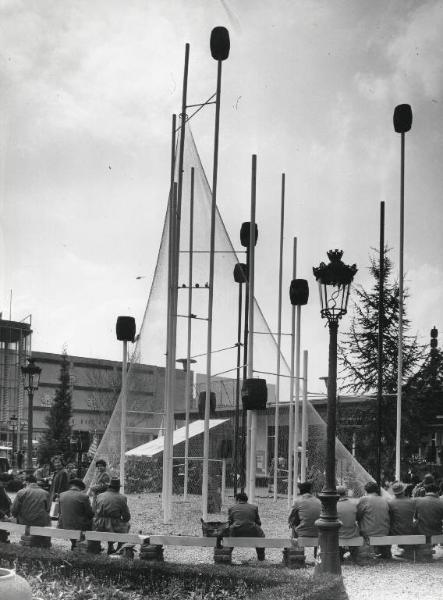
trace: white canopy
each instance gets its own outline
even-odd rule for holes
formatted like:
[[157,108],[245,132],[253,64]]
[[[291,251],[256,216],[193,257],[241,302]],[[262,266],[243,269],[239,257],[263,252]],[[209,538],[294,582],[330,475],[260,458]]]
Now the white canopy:
[[[151,457],[163,452],[164,446],[164,437],[158,437],[158,438],[130,450],[125,453],[126,456],[142,456]],[[204,430],[204,420],[198,420],[189,424],[189,439],[197,435],[203,434]],[[186,427],[182,427],[173,431],[173,444],[174,446],[185,441]],[[209,419],[209,429],[212,429],[227,421],[229,419]]]

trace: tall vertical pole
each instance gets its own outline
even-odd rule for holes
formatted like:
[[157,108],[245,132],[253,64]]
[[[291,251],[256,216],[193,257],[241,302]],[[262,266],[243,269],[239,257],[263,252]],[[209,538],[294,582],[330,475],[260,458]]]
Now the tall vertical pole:
[[[294,371],[295,349],[295,305],[291,305],[291,351],[290,374],[290,384],[289,407],[288,415],[289,429],[288,458],[288,507],[291,506],[292,497],[293,493],[292,486],[297,484],[298,474],[298,461],[297,454],[294,458],[294,444],[298,445],[298,433],[295,438],[294,421]],[[296,279],[296,258],[297,238],[293,238],[293,279]],[[298,426],[298,417],[297,419],[297,428]]]
[[191,174],[190,210],[189,239],[189,252],[188,275],[188,299],[187,342],[186,376],[185,383],[185,456],[184,479],[184,500],[187,501],[189,466],[189,431],[190,409],[190,401],[191,387],[190,383],[191,373],[191,350],[192,328],[192,319],[191,315],[192,311],[193,267],[193,236],[194,214],[194,167],[191,167]]
[[[245,294],[244,323],[243,361],[243,383],[245,382],[248,376],[248,346],[249,324],[249,306],[250,284],[249,280],[250,266],[250,249],[248,245],[246,249],[246,254],[247,276]],[[247,432],[249,411],[242,409],[242,430],[241,441],[242,445],[241,464],[241,490],[243,494],[248,484],[248,466],[249,462],[248,449],[248,437]]]
[[384,260],[384,249],[385,243],[384,239],[385,219],[385,204],[382,200],[380,204],[380,232],[379,255],[379,287],[378,310],[378,343],[377,347],[378,351],[377,367],[377,471],[376,478],[378,485],[381,485],[381,461],[382,451],[381,447],[382,441],[382,411],[383,389],[383,345],[384,323],[384,279],[385,275]]
[[239,292],[238,295],[238,319],[237,342],[237,364],[236,377],[235,400],[234,438],[233,443],[233,468],[234,476],[233,487],[234,497],[236,496],[238,484],[239,460],[239,446],[242,450],[242,443],[239,444],[239,432],[240,402],[240,372],[241,350],[242,317],[242,285],[241,281],[238,285]]
[[212,200],[211,205],[210,246],[209,282],[208,303],[207,357],[206,372],[206,395],[204,421],[203,464],[202,489],[202,508],[203,520],[207,521],[208,509],[208,495],[209,473],[208,465],[209,457],[209,427],[210,405],[211,377],[212,341],[212,325],[214,274],[215,227],[218,166],[218,157],[219,135],[221,83],[222,73],[222,60],[217,60],[217,80],[215,114],[214,150],[213,165]]
[[402,401],[402,383],[403,361],[403,293],[404,271],[404,177],[405,155],[405,133],[401,132],[401,162],[400,185],[400,226],[399,259],[399,313],[398,336],[398,369],[397,392],[396,429],[396,448],[395,477],[399,482],[401,478],[401,423]]
[[171,513],[171,509],[168,486],[169,476],[168,467],[169,463],[168,459],[169,447],[169,421],[171,390],[171,353],[172,349],[173,301],[174,292],[173,285],[175,222],[175,186],[174,182],[175,174],[176,150],[176,117],[175,113],[172,117],[171,148],[170,183],[168,214],[168,266],[167,309],[167,317],[165,386],[163,436],[164,438],[162,484],[162,506],[164,523],[168,523]]
[[274,495],[273,500],[277,502],[278,488],[278,468],[279,446],[279,411],[280,389],[281,350],[281,325],[282,303],[282,282],[283,260],[284,221],[285,193],[285,174],[282,172],[281,187],[281,209],[280,232],[279,267],[278,309],[277,340],[277,369],[276,392],[275,418],[274,425]]
[[126,441],[127,406],[127,341],[123,339],[122,374],[121,397],[121,425],[120,448],[120,471],[121,493],[124,493],[125,485],[125,463]]
[[170,274],[169,286],[168,317],[167,368],[165,392],[166,399],[165,404],[165,425],[162,499],[164,515],[164,523],[169,523],[172,516],[172,494],[173,430],[175,378],[176,341],[177,289],[176,280],[177,260],[177,216],[176,212],[177,204],[177,184],[173,182],[170,204],[169,226]]
[[[254,337],[254,280],[255,258],[255,233],[256,211],[256,188],[257,156],[252,154],[251,194],[250,246],[250,259],[249,282],[250,287],[249,294],[249,305],[248,309],[249,315],[249,335],[248,350],[249,354],[248,361],[248,378],[253,378],[253,353],[254,347],[253,343]],[[250,451],[249,474],[249,497],[251,502],[254,502],[255,496],[256,464],[256,447],[257,425],[257,411],[252,409],[250,419],[251,423],[250,436]]]
[[302,446],[301,465],[301,477],[302,481],[306,481],[307,459],[307,444],[308,422],[307,417],[308,403],[308,351],[304,349],[303,356],[303,388],[302,411],[302,418],[301,437],[302,441],[301,446]]
[[[293,493],[294,498],[297,495],[297,491],[299,463],[300,427],[300,382],[301,342],[301,305],[296,305],[296,329],[295,352],[295,392],[294,415],[294,470]],[[296,237],[294,250],[295,254],[294,277],[295,279],[297,256],[297,252]]]
[[164,443],[168,445],[167,476],[166,486],[167,492],[166,496],[169,516],[168,521],[172,515],[172,504],[173,454],[173,443],[174,415],[176,392],[176,344],[177,322],[178,288],[180,253],[181,211],[183,183],[184,146],[186,127],[186,108],[189,58],[189,44],[185,44],[185,54],[182,97],[182,105],[180,117],[181,121],[177,179],[178,183],[174,192],[175,202],[174,220],[175,224],[173,240],[173,279],[171,288],[172,298],[171,327],[171,347],[169,351],[169,373],[170,383],[169,398],[168,435]]

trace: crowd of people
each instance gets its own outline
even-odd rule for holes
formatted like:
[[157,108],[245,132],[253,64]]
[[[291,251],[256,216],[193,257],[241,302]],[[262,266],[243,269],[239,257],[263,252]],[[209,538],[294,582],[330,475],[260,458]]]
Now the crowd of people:
[[[75,469],[70,465],[66,468],[61,457],[56,457],[53,462],[54,472],[47,490],[47,473],[40,468],[25,477],[25,487],[19,490],[12,502],[1,483],[0,484],[0,520],[10,520],[15,519],[17,523],[32,526],[47,526],[51,524],[51,519],[57,519],[59,528],[84,531],[91,530],[124,533],[129,531],[131,517],[126,498],[120,491],[121,484],[118,478],[111,478],[105,461],[100,459],[95,462],[96,472],[91,485],[87,490],[82,479],[78,478]],[[32,536],[31,545],[46,546],[51,538]],[[108,545],[108,555],[117,552],[123,544],[118,544],[116,549],[111,541]],[[101,552],[100,542],[90,543],[89,551]],[[0,541],[7,541],[7,532],[0,532],[3,536]],[[75,549],[77,541],[71,539],[71,548]]]
[[[345,540],[361,536],[369,546],[369,537],[420,534],[426,536],[426,542],[431,543],[431,536],[442,534],[443,518],[443,498],[433,476],[429,473],[410,492],[407,485],[401,482],[394,482],[391,486],[389,492],[384,491],[374,482],[368,482],[365,486],[365,494],[359,498],[351,498],[345,486],[339,485],[337,489],[338,498],[337,507],[338,518],[340,522],[339,537]],[[296,498],[288,518],[288,524],[291,529],[293,537],[319,537],[316,522],[320,517],[322,505],[320,499],[313,493],[312,482],[306,481],[298,484],[299,494]],[[257,506],[248,503],[248,496],[242,492],[236,495],[236,504],[228,510],[228,525],[221,533],[225,536],[264,537]],[[373,547],[373,556],[381,559],[393,557],[391,546],[382,545]],[[342,546],[340,550],[342,559],[349,555],[352,561],[358,562],[360,550],[355,546]],[[396,556],[406,558],[413,552],[415,546],[409,545],[398,548]],[[265,554],[263,548],[256,548],[258,560],[264,560]],[[314,557],[318,549],[314,548]]]
[[[10,520],[15,519],[17,523],[32,526],[49,526],[52,518],[58,520],[58,528],[85,531],[91,530],[120,533],[128,533],[131,517],[126,498],[120,491],[120,482],[118,478],[112,478],[103,459],[96,460],[96,472],[89,489],[77,475],[74,464],[65,465],[60,457],[56,457],[53,462],[54,471],[49,486],[46,471],[40,468],[26,476],[26,486],[18,491],[12,502],[0,481],[0,520]],[[430,544],[431,536],[442,534],[443,516],[443,495],[433,476],[428,474],[412,488],[401,482],[392,482],[389,491],[382,489],[373,481],[366,483],[364,495],[359,498],[352,498],[345,486],[338,485],[337,515],[340,522],[339,537],[343,540],[362,536],[368,545],[370,537],[419,534],[426,536],[426,542]],[[313,491],[312,482],[307,481],[298,484],[299,491],[288,518],[288,524],[294,537],[318,537],[316,522],[320,517],[321,501]],[[222,532],[222,536],[239,537],[265,537],[257,506],[248,502],[248,496],[242,492],[236,495],[236,503],[228,509],[228,521]],[[374,556],[381,558],[392,558],[391,546],[381,545],[373,548]],[[359,548],[352,546],[340,548],[342,558],[349,554],[350,558],[358,562]],[[398,556],[408,557],[414,546],[398,547]],[[34,536],[33,545],[46,545],[50,539]],[[90,542],[89,551],[101,552],[100,542]],[[118,551],[123,544],[118,544],[116,549],[111,541],[108,545],[108,555]],[[265,560],[265,548],[256,548],[258,560]],[[0,541],[7,541],[8,532],[0,531]],[[76,547],[77,541],[71,539],[71,549]]]

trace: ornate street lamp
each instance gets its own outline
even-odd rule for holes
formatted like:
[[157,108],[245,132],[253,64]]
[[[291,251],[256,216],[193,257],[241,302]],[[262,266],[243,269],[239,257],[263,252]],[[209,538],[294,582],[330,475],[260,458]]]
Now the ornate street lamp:
[[327,426],[325,486],[319,496],[322,503],[322,508],[320,517],[316,522],[319,532],[319,542],[316,566],[316,573],[328,573],[340,575],[341,569],[338,540],[338,532],[340,525],[337,515],[337,504],[335,460],[336,412],[337,378],[337,336],[339,319],[346,314],[351,285],[357,269],[356,265],[349,266],[344,264],[341,259],[343,252],[338,250],[332,250],[326,253],[331,263],[327,264],[322,262],[317,268],[312,268],[319,285],[322,318],[326,318],[328,322],[330,335],[329,348],[329,359],[327,389]]
[[33,451],[33,400],[34,392],[38,389],[40,376],[41,372],[41,368],[35,364],[35,359],[31,358],[28,358],[28,365],[21,368],[24,389],[28,395],[28,419],[27,452],[27,468],[29,471],[33,471],[32,457]]

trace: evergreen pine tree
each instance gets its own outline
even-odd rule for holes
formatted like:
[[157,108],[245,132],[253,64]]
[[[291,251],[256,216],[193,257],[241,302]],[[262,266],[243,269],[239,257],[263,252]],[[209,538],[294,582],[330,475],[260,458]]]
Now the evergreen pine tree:
[[[341,380],[340,391],[346,393],[371,395],[373,399],[359,403],[350,413],[340,406],[340,417],[347,417],[347,421],[357,425],[357,458],[371,474],[376,475],[377,421],[378,340],[380,256],[376,255],[370,258],[370,273],[374,280],[371,289],[367,290],[361,285],[355,289],[354,315],[348,332],[342,334],[338,350]],[[396,427],[396,404],[398,361],[399,293],[398,283],[392,280],[392,263],[385,250],[384,268],[383,346],[382,359],[383,385],[382,416],[382,467],[385,472],[392,473],[394,466]],[[406,315],[405,304],[408,294],[404,290],[403,313],[403,379],[407,380],[416,370],[424,355],[424,348],[419,345],[415,336],[407,335],[411,324]],[[413,448],[417,443],[417,432],[422,421],[418,405],[408,396],[402,403],[402,435]],[[342,435],[344,444],[350,447],[349,428],[345,428],[339,424],[338,435]]]
[[66,460],[70,454],[69,441],[72,433],[71,420],[72,416],[72,412],[69,363],[66,351],[64,348],[60,368],[59,385],[49,412],[46,418],[47,429],[44,434],[38,448],[39,463],[47,463],[56,455],[62,455]]

